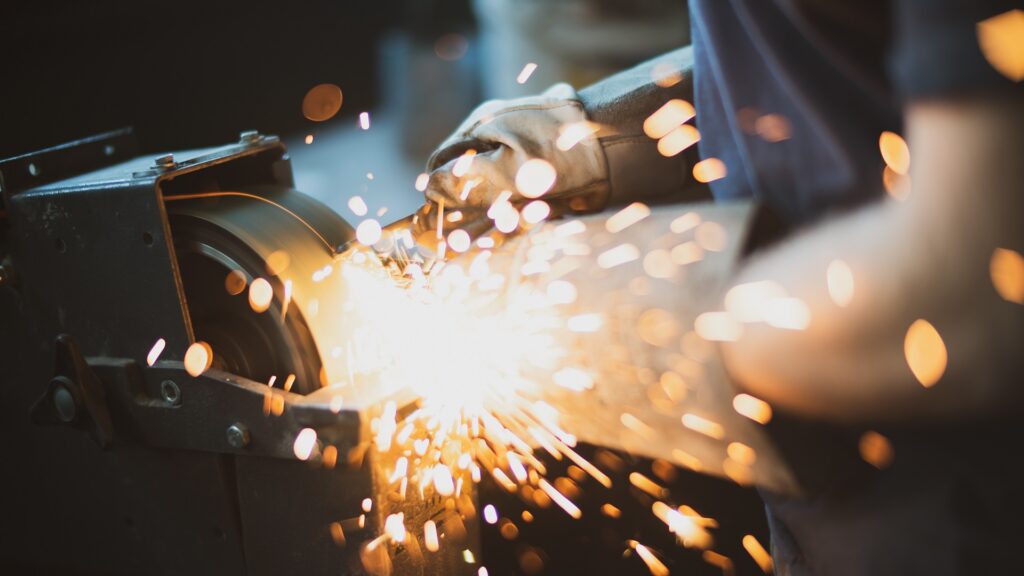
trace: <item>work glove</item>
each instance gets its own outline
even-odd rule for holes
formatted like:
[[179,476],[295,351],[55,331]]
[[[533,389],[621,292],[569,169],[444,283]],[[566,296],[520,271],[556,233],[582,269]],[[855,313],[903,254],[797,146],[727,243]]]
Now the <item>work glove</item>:
[[[480,105],[430,157],[427,166],[430,176],[425,195],[429,203],[420,220],[420,228],[436,227],[437,208],[442,202],[447,215],[456,210],[462,212],[462,220],[454,224],[444,223],[446,228],[479,229],[488,223],[487,211],[497,199],[506,197],[513,206],[520,207],[537,197],[548,203],[553,216],[570,210],[577,213],[599,211],[606,205],[610,191],[605,155],[595,133],[597,126],[588,122],[583,106],[573,88],[561,82],[539,95],[509,100],[492,100]],[[554,170],[556,179],[550,188],[538,196],[537,180],[543,180],[543,169],[539,169],[531,185],[530,178],[521,179],[517,188],[517,175],[524,164],[533,159],[545,160]],[[574,127],[568,135],[560,139],[570,127]]]

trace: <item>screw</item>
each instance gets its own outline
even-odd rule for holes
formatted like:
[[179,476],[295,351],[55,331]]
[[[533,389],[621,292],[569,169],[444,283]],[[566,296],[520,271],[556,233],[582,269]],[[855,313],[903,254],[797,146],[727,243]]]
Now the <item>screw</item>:
[[69,423],[75,420],[77,413],[77,404],[74,395],[63,381],[64,379],[60,378],[52,396],[52,401],[58,417],[63,423]]
[[264,138],[259,132],[254,130],[240,132],[239,142],[245,144],[255,144],[260,142]]
[[226,435],[228,443],[232,448],[241,449],[248,445],[250,441],[250,434],[248,429],[243,423],[234,423],[227,428]]
[[172,168],[177,164],[172,153],[155,158],[154,163],[154,167],[158,169],[162,169],[164,170]]
[[181,391],[177,384],[171,380],[165,380],[160,384],[161,395],[164,400],[170,404],[177,405],[181,403]]

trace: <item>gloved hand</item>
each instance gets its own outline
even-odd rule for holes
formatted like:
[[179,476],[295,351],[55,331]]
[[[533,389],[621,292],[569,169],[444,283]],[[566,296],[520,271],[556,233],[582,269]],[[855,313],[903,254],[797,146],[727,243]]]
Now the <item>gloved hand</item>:
[[[443,201],[446,213],[456,210],[464,212],[459,227],[478,229],[492,203],[505,191],[511,192],[510,203],[520,206],[531,200],[517,188],[516,179],[519,168],[532,159],[544,159],[555,169],[556,177],[553,186],[540,198],[549,203],[554,214],[567,211],[586,212],[601,210],[607,202],[610,190],[604,153],[595,135],[587,135],[565,151],[557,145],[560,135],[570,124],[584,129],[587,117],[575,91],[569,84],[560,83],[539,95],[510,100],[493,100],[480,105],[432,155],[427,164],[430,175],[425,197],[437,205]],[[436,209],[433,217],[421,218],[420,227],[436,226]],[[471,161],[461,160],[470,150],[476,151]],[[567,147],[564,138],[561,147]]]

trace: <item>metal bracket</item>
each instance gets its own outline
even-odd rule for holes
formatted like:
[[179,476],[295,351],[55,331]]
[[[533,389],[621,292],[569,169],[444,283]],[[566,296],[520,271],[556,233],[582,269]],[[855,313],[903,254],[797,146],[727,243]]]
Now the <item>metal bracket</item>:
[[55,372],[44,394],[32,407],[32,422],[43,425],[66,425],[88,432],[101,448],[108,448],[113,438],[113,428],[103,387],[89,367],[71,336],[63,334],[56,338]]

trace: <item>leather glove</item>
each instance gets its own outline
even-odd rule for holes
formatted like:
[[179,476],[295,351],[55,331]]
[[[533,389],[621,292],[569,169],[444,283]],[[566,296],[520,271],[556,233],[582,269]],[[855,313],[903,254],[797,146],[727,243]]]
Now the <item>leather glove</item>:
[[[431,176],[424,194],[428,200],[438,204],[443,201],[446,214],[456,209],[464,212],[459,227],[480,229],[479,224],[487,219],[486,212],[504,190],[512,193],[508,200],[514,205],[522,205],[536,197],[536,190],[516,188],[517,174],[522,166],[532,159],[543,159],[554,168],[556,176],[552,187],[540,197],[550,205],[553,215],[567,211],[588,212],[601,210],[607,202],[610,190],[604,153],[595,135],[589,134],[566,151],[566,138],[559,143],[559,136],[568,126],[578,125],[577,129],[589,126],[583,106],[573,88],[561,82],[539,95],[510,100],[492,100],[480,105],[430,157],[427,166]],[[434,226],[437,220],[421,217],[421,227]]]

